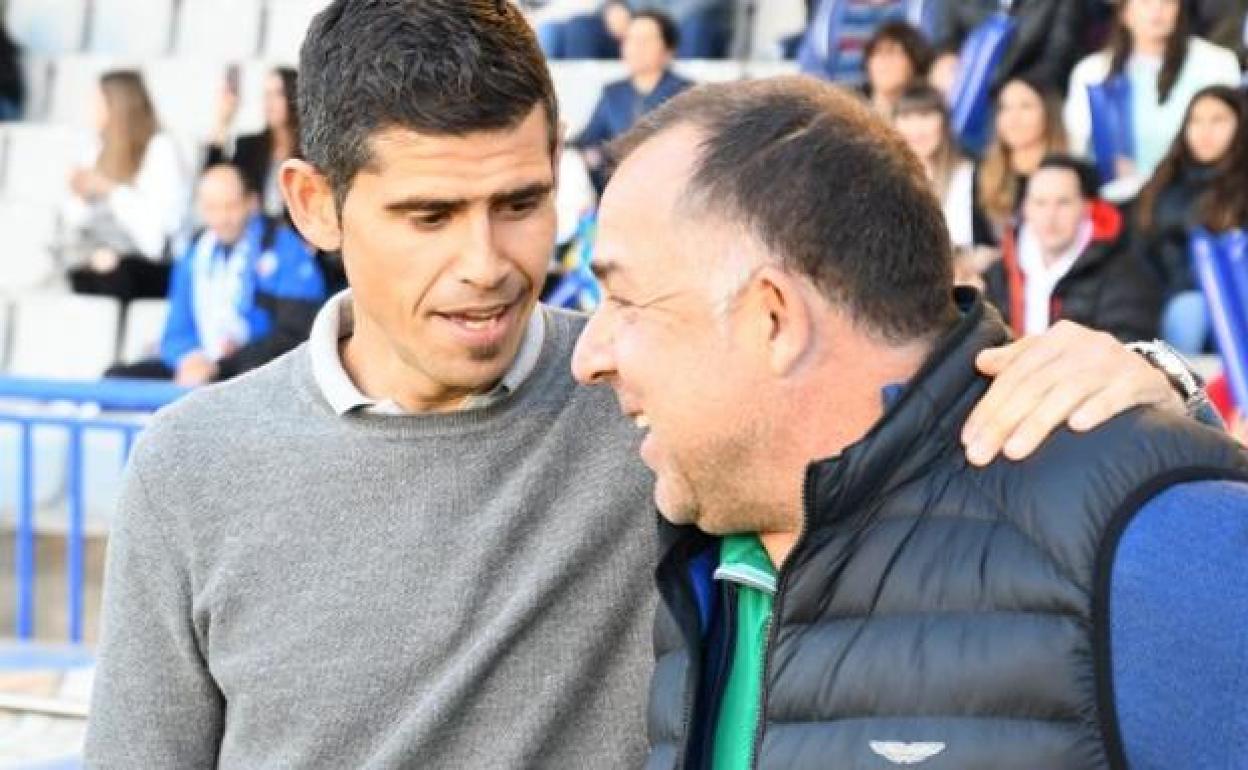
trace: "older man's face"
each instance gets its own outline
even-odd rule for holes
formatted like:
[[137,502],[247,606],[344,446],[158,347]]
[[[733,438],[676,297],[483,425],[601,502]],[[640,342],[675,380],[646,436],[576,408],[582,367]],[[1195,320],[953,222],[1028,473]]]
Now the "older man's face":
[[738,343],[739,334],[730,309],[732,286],[741,284],[732,254],[740,239],[730,227],[688,218],[677,204],[696,153],[699,134],[687,128],[675,128],[651,140],[626,159],[613,178],[603,198],[594,265],[604,287],[604,302],[582,334],[573,358],[574,375],[584,384],[607,383],[615,390],[623,410],[645,432],[639,454],[656,475],[656,502],[663,515],[677,523],[695,523],[705,531],[717,533],[752,529],[734,511],[746,455],[756,450],[750,403],[755,374],[751,359]]

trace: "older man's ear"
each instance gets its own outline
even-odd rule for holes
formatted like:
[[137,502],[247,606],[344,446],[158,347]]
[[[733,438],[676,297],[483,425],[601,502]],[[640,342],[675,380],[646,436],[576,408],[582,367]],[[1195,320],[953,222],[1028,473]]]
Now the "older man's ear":
[[752,279],[748,294],[751,298],[753,316],[751,322],[773,375],[782,377],[792,373],[811,354],[814,344],[814,310],[810,303],[816,300],[812,292],[804,290],[803,282],[779,269],[768,266],[759,269]]

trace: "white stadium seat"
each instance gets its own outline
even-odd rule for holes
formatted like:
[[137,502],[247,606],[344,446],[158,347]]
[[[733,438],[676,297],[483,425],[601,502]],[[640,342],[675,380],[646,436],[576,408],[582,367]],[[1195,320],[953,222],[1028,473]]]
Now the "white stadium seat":
[[573,137],[583,129],[590,117],[604,85],[625,76],[623,64],[617,61],[554,61],[550,62],[551,73],[559,102],[560,116],[567,129],[568,138]]
[[164,299],[138,299],[132,301],[127,308],[121,345],[120,360],[122,364],[130,364],[146,359],[155,357],[159,352],[159,347],[169,309],[168,301]]
[[54,293],[38,293],[21,297],[14,304],[12,347],[8,370],[12,376],[81,380],[97,379],[114,362],[120,321],[120,305],[114,298]]
[[182,0],[177,20],[174,41],[175,55],[182,56],[213,58],[226,61],[242,61],[256,56],[260,43],[262,0]]
[[0,296],[12,296],[47,287],[57,281],[61,272],[52,252],[53,241],[56,235],[57,211],[52,206],[31,204],[9,201],[0,201],[0,231],[6,235],[0,249]]
[[22,55],[20,64],[26,93],[25,104],[23,110],[23,119],[29,121],[41,121],[46,119],[50,106],[52,82],[57,60],[53,57],[31,54]]
[[215,122],[217,109],[217,99],[224,75],[225,66],[222,60],[174,58],[168,59],[150,60],[144,63],[141,70],[161,125],[173,133],[192,137],[201,142],[209,135]]
[[84,128],[94,128],[95,102],[98,93],[100,77],[107,71],[134,66],[133,61],[109,56],[72,56],[61,58],[55,62],[50,89],[50,99],[47,119],[52,122],[77,126]]
[[140,58],[159,56],[169,51],[173,25],[173,0],[95,0],[85,48],[89,53]]
[[11,321],[12,309],[10,303],[6,301],[0,301],[0,371],[2,371],[7,362],[11,329]]
[[262,49],[263,56],[268,59],[290,65],[297,64],[299,51],[308,28],[314,16],[328,5],[328,0],[268,0],[264,42]]
[[8,0],[5,15],[8,33],[27,53],[46,56],[58,56],[76,52],[82,49],[86,22],[87,3],[83,0]]
[[3,199],[56,207],[69,193],[68,178],[87,140],[87,133],[75,127],[41,124],[11,124],[3,128],[6,146],[3,191]]

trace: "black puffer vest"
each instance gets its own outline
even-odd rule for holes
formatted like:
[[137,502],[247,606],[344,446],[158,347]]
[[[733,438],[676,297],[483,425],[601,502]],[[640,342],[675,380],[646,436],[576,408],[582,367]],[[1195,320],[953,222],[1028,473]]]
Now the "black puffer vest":
[[[1153,410],[1135,410],[1086,435],[1060,431],[1024,463],[1001,461],[981,470],[968,465],[958,438],[961,425],[988,384],[973,371],[973,355],[1008,338],[996,312],[977,301],[909,386],[901,400],[865,438],[835,458],[810,465],[805,478],[805,528],[779,578],[766,655],[762,713],[756,736],[755,767],[771,770],[874,770],[905,765],[923,770],[1046,770],[1123,767],[1109,662],[1108,606],[1110,568],[1119,536],[1138,508],[1160,489],[1187,480],[1247,477],[1248,463],[1236,445],[1215,430]],[[664,601],[656,630],[657,668],[652,686],[649,725],[652,749],[647,768],[684,768],[700,674],[700,620],[689,574],[691,561],[715,542],[695,531],[664,525],[665,553],[657,574]]]

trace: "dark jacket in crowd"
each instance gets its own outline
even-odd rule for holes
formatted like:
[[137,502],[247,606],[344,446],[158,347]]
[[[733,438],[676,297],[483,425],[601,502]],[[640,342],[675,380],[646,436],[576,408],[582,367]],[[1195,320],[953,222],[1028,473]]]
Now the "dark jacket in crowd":
[[1197,204],[1217,176],[1213,167],[1190,166],[1181,169],[1168,186],[1155,197],[1151,228],[1146,230],[1137,226],[1134,238],[1134,249],[1142,262],[1153,270],[1160,283],[1163,301],[1167,301],[1180,292],[1199,290],[1189,255],[1189,233],[1198,223]]
[[[1156,491],[1183,479],[1244,478],[1248,463],[1232,441],[1189,420],[1152,410],[1134,410],[1087,434],[1059,431],[1041,451],[1021,463],[1000,459],[983,469],[968,465],[957,434],[987,384],[973,366],[977,352],[1005,341],[1009,333],[989,306],[976,300],[876,428],[837,457],[813,463],[805,472],[803,532],[779,574],[765,654],[762,703],[754,746],[759,770],[886,767],[883,755],[925,746],[937,754],[930,766],[963,770],[1066,770],[1125,766],[1118,744],[1108,641],[1108,578],[1121,532]],[[662,600],[656,631],[657,663],[651,690],[649,770],[710,765],[704,715],[715,710],[717,654],[702,655],[709,619],[732,614],[732,596],[707,585],[718,541],[693,528],[662,524],[658,579]]]
[[[1050,315],[1052,322],[1067,320],[1110,333],[1122,341],[1152,340],[1157,334],[1161,305],[1159,286],[1151,272],[1135,258],[1124,238],[1123,216],[1110,204],[1098,201],[1092,205],[1093,239],[1068,272],[1057,284],[1051,298]],[[1003,239],[1001,259],[990,267],[985,276],[987,298],[999,309],[1005,321],[1017,335],[1023,335],[1026,276],[1018,262],[1018,228],[1012,228]]]
[[232,163],[240,169],[248,191],[262,196],[272,163],[273,139],[270,130],[266,129],[258,133],[240,136],[235,139],[233,154],[227,155],[223,146],[209,145],[204,168],[226,162]]
[[0,25],[0,119],[17,119],[20,115],[25,102],[25,86],[21,64],[21,50],[9,36],[1,23]]
[[[1016,23],[1016,30],[1010,46],[993,75],[991,86],[994,93],[1012,77],[1021,76],[1063,94],[1070,73],[1081,54],[1080,39],[1082,32],[1083,0],[1016,0],[1010,12]],[[938,6],[934,28],[934,41],[938,49],[961,46],[972,31],[1001,8],[1000,0],[943,0]]]

